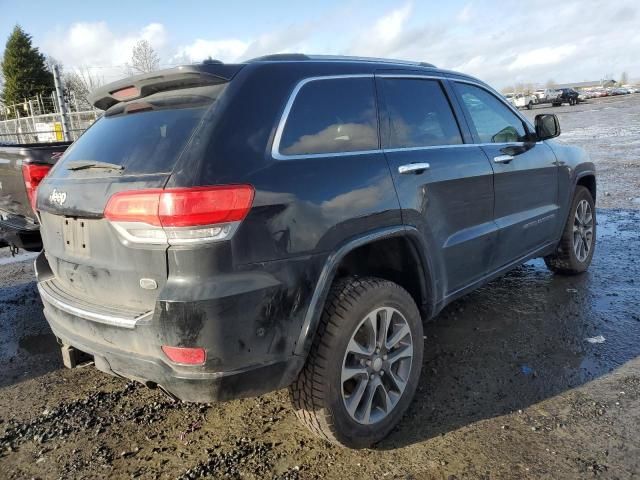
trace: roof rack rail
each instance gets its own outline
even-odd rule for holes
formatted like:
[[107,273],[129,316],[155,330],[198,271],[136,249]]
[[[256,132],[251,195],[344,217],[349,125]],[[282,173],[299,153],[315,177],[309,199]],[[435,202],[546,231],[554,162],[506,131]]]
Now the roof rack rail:
[[331,55],[308,55],[309,59],[344,61],[353,61],[391,63],[395,64],[410,65],[421,66],[435,68],[435,65],[428,63],[409,60],[377,57]]
[[281,53],[279,54],[270,54],[254,58],[247,60],[247,63],[265,61],[291,61],[308,60],[311,58],[305,54],[295,53]]
[[419,66],[431,68],[437,68],[432,63],[395,59],[372,57],[353,56],[341,55],[310,55],[298,53],[283,53],[281,54],[271,54],[251,59],[247,61],[247,63],[263,61],[303,61],[308,60],[331,61],[348,61],[365,62],[386,63],[408,65]]

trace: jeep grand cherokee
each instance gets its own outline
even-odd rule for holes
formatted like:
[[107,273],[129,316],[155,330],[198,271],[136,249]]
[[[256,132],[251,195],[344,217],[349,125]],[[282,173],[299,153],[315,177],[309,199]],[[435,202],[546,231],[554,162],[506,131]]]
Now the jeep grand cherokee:
[[237,64],[208,63],[150,73],[113,83],[95,92],[93,101],[105,114],[68,150],[37,190],[37,204],[45,250],[35,262],[46,317],[62,346],[65,364],[74,366],[78,351],[92,355],[97,369],[158,387],[180,400],[200,402],[221,401],[289,387],[297,415],[311,430],[331,441],[351,447],[364,447],[382,439],[398,422],[415,394],[423,359],[423,321],[434,317],[447,303],[534,257],[543,257],[551,270],[569,275],[585,271],[595,250],[595,168],[582,150],[552,141],[561,132],[555,115],[538,115],[533,125],[488,85],[467,75],[440,70],[429,64],[388,60],[277,55]]

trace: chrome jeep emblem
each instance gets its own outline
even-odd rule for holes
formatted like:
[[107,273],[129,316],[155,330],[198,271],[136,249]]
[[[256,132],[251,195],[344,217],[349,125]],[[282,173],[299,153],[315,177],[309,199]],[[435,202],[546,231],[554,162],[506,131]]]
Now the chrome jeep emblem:
[[67,197],[67,193],[65,192],[61,192],[54,189],[50,194],[48,198],[50,203],[58,204],[58,205],[62,206],[65,202]]

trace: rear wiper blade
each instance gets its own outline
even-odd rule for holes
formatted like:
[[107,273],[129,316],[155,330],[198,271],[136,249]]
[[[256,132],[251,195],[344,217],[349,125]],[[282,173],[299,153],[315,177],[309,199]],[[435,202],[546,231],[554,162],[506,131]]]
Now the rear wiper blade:
[[77,171],[78,170],[97,168],[102,169],[107,169],[114,170],[123,171],[125,167],[121,165],[106,162],[96,161],[73,161],[67,166],[67,170]]

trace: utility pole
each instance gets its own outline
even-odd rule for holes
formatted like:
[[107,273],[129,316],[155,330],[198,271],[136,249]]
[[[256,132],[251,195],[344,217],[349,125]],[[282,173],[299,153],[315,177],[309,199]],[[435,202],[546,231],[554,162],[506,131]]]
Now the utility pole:
[[64,85],[60,75],[58,66],[54,63],[53,67],[53,71],[57,102],[59,106],[59,108],[64,139],[66,141],[71,141],[69,122],[68,110],[64,95]]

